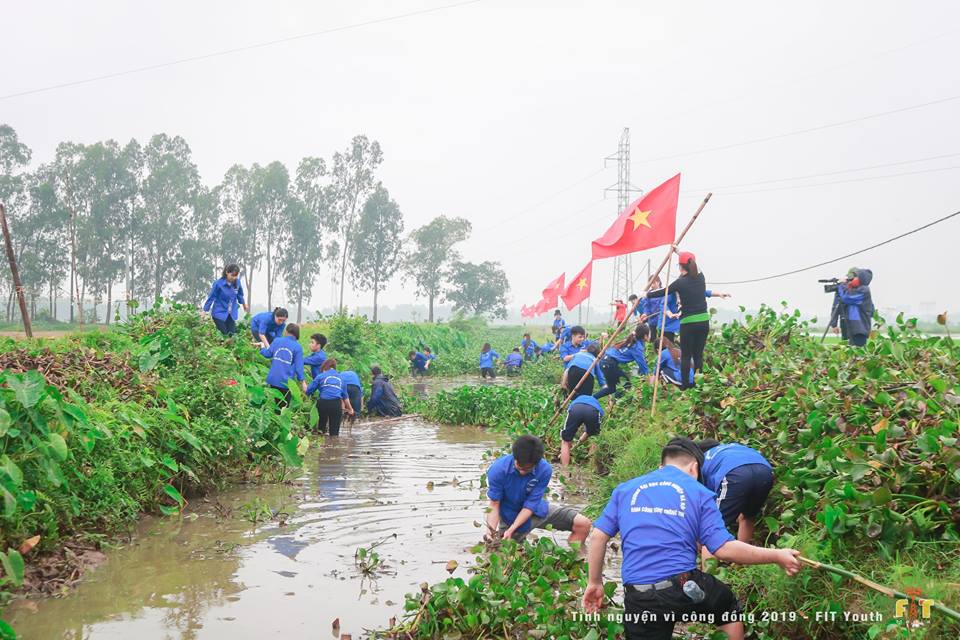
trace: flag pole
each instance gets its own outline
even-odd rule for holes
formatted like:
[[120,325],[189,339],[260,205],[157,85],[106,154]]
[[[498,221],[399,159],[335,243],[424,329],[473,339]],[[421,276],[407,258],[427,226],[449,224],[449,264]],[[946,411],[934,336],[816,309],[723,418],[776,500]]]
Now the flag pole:
[[[583,383],[600,361],[608,348],[617,337],[632,317],[640,301],[639,297],[628,313],[608,339],[597,356],[581,378],[573,388],[551,418],[548,424],[552,424],[567,406]],[[655,278],[659,276],[663,269],[668,264],[675,247],[680,243],[699,216],[706,205],[712,197],[712,193],[708,193],[684,228],[673,243],[660,265],[648,281],[645,291],[649,290]]]
[[658,394],[659,378],[661,367],[661,356],[665,337],[664,333],[666,316],[668,311],[669,289],[670,277],[672,262],[668,261],[667,265],[666,284],[664,288],[663,304],[660,313],[659,346],[655,355],[656,360],[653,392],[651,410],[651,418],[655,415]]

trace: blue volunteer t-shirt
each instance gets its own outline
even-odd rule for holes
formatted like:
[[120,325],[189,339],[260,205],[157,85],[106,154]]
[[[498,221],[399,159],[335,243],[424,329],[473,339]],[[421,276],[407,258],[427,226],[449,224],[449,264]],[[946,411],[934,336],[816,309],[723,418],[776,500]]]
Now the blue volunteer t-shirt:
[[324,350],[320,348],[317,352],[313,352],[304,358],[304,364],[309,365],[311,371],[311,375],[314,379],[320,374],[322,365],[326,360],[328,356]]
[[284,389],[288,388],[287,380],[294,378],[303,381],[304,377],[302,346],[291,336],[283,336],[273,341],[269,347],[259,350],[263,356],[270,359],[271,363],[266,380],[267,385]]
[[319,389],[319,399],[323,400],[340,399],[346,399],[348,396],[345,384],[339,372],[335,369],[329,369],[320,373],[317,377],[312,380],[307,390],[307,395],[311,395]]
[[760,464],[772,468],[768,461],[756,450],[737,443],[719,445],[710,449],[704,453],[704,463],[702,469],[703,483],[710,489],[715,492],[719,491],[720,486],[724,478],[729,472],[738,467],[749,464]]
[[361,397],[363,396],[364,392],[361,381],[358,374],[354,371],[348,370],[340,373],[340,376],[345,386],[354,385],[360,389]]
[[495,350],[491,349],[485,352],[481,352],[479,358],[479,368],[492,368],[494,365],[494,359],[499,359],[500,357],[498,353]]
[[[530,473],[521,476],[514,463],[514,456],[510,454],[499,458],[490,466],[487,472],[488,490],[487,494],[490,500],[500,501],[500,517],[508,526],[512,525],[522,508],[530,508],[534,516],[541,517],[547,515],[548,503],[542,498],[547,490],[552,474],[552,466],[543,458]],[[524,533],[530,530],[532,525],[530,519],[516,531]]]
[[571,402],[568,409],[573,407],[575,405],[581,404],[590,406],[598,410],[601,418],[605,415],[604,411],[599,401],[591,395],[580,395]]
[[[567,363],[568,367],[577,367],[586,371],[590,368],[596,358],[591,353],[584,351],[580,351],[574,355],[572,359]],[[594,366],[590,373],[595,379],[598,384],[602,387],[606,385],[606,380],[599,366]]]
[[620,532],[623,556],[621,575],[623,584],[653,584],[672,576],[695,568],[698,540],[714,553],[725,543],[735,538],[726,530],[720,511],[716,505],[716,494],[676,467],[669,465],[623,483],[615,488],[607,505],[593,526],[612,537]]

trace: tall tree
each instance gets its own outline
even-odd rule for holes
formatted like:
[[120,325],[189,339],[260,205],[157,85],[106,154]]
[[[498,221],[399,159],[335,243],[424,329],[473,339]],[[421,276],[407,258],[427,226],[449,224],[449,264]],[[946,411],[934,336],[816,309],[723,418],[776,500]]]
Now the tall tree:
[[143,210],[137,232],[137,242],[139,275],[136,288],[148,297],[159,298],[174,276],[177,261],[181,258],[179,248],[200,188],[198,171],[191,158],[191,151],[185,140],[179,136],[171,137],[164,134],[155,134],[144,149],[144,163],[146,174],[143,186]]
[[247,304],[252,305],[252,283],[254,270],[259,267],[262,256],[259,234],[261,226],[258,212],[252,207],[248,207],[251,179],[250,170],[236,163],[228,169],[218,189],[220,217],[224,233],[222,239],[222,251],[225,262],[236,262],[241,268]]
[[331,195],[330,199],[332,215],[327,220],[327,227],[338,242],[341,251],[339,271],[339,311],[343,314],[344,308],[343,304],[345,281],[348,258],[353,247],[353,237],[359,208],[374,188],[374,173],[382,161],[382,154],[379,143],[375,141],[371,142],[365,135],[359,135],[354,137],[349,148],[342,153],[336,152],[333,157],[332,180],[329,188]]
[[267,307],[273,308],[273,293],[280,271],[278,264],[281,260],[284,247],[288,244],[290,226],[288,218],[290,198],[289,190],[290,180],[287,168],[281,163],[275,161],[264,167],[254,164],[250,173],[250,183],[244,208],[249,217],[257,216],[263,229],[263,244],[265,251],[267,278]]
[[454,309],[467,312],[477,316],[486,315],[492,318],[506,318],[506,296],[509,291],[509,284],[505,273],[498,262],[485,261],[479,264],[458,261],[452,266],[450,274],[450,286],[446,293],[446,298],[454,303]]
[[180,288],[175,297],[179,300],[192,304],[201,303],[209,289],[211,281],[219,274],[221,267],[221,241],[219,237],[220,230],[218,226],[218,187],[211,190],[201,186],[189,216],[180,247],[180,258],[177,262],[175,272]]
[[[13,229],[17,228],[17,223],[27,206],[27,193],[24,178],[24,173],[31,157],[31,150],[20,141],[14,129],[8,125],[4,124],[0,126],[0,204],[4,205],[9,225]],[[12,285],[12,279],[8,277],[8,269],[0,269],[0,282],[9,284],[8,309],[8,321],[12,311],[12,302],[14,293]],[[15,252],[19,238],[13,237]]]
[[290,204],[289,219],[290,229],[282,269],[288,299],[297,303],[297,324],[302,321],[303,304],[309,303],[320,263],[327,256],[338,256],[336,244],[323,243],[321,230],[330,214],[327,198],[329,194],[325,187],[326,166],[322,158],[306,157],[298,165]]
[[63,250],[66,243],[69,214],[58,199],[54,186],[54,171],[50,165],[42,165],[26,179],[29,193],[29,207],[12,228],[13,238],[21,238],[17,245],[17,259],[21,267],[24,288],[29,294],[36,315],[36,300],[44,293],[48,294],[49,303],[47,314],[52,319],[56,320],[56,299],[59,288],[67,274],[69,254]]
[[128,316],[134,309],[134,263],[136,255],[135,246],[135,238],[141,214],[143,210],[144,157],[143,148],[136,139],[132,139],[123,147],[122,158],[126,172],[132,182],[133,187],[127,200],[124,204],[122,212],[122,235],[124,239],[124,285],[126,301],[126,312]]
[[379,182],[374,191],[366,201],[359,218],[351,265],[351,278],[354,285],[360,289],[373,291],[373,322],[378,321],[378,294],[399,269],[402,263],[401,249],[402,245],[403,221],[401,210],[396,202],[390,198],[388,191]]
[[94,190],[85,145],[69,142],[62,142],[57,147],[54,160],[54,184],[56,197],[68,213],[67,229],[70,254],[70,269],[69,290],[70,308],[69,319],[72,323],[75,318],[74,310],[76,305],[81,322],[83,317],[82,299],[79,295],[77,268],[78,236],[79,229],[86,225],[91,213]]
[[441,295],[450,265],[459,259],[459,254],[454,250],[454,246],[468,238],[472,229],[469,221],[460,217],[450,218],[441,215],[425,225],[413,231],[410,235],[410,242],[414,245],[404,258],[404,273],[415,281],[418,294],[428,298],[428,322],[434,322],[434,303],[437,297]]

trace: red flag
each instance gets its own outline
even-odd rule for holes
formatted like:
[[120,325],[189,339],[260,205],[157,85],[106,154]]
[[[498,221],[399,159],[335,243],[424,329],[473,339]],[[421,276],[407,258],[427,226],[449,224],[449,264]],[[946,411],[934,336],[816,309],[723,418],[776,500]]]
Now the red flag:
[[535,307],[524,305],[521,308],[521,317],[531,318],[535,316],[534,315]]
[[613,257],[672,243],[675,237],[676,216],[679,192],[680,175],[679,173],[628,206],[601,238],[592,242],[592,259]]
[[564,293],[564,283],[565,273],[561,273],[557,278],[550,282],[542,292],[542,300],[546,305],[548,307],[555,307],[558,303],[558,297]]
[[590,296],[592,280],[592,260],[573,278],[572,278],[562,297],[567,309],[571,310]]
[[547,300],[541,299],[534,307],[533,311],[536,316],[542,315],[542,314],[547,312],[552,307],[556,306],[556,303],[550,305]]

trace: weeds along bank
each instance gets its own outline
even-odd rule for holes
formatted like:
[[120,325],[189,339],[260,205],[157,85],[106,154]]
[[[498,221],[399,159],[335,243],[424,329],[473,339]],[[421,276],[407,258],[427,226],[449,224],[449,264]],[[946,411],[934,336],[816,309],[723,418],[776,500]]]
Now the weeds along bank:
[[[600,436],[589,515],[598,515],[615,485],[658,466],[661,446],[675,434],[739,441],[761,450],[774,466],[777,480],[756,534],[759,543],[800,548],[805,556],[852,570],[897,589],[914,588],[956,610],[960,602],[960,452],[957,441],[960,418],[960,366],[956,344],[944,337],[923,337],[909,320],[882,327],[864,350],[820,344],[797,315],[765,310],[715,332],[708,345],[706,369],[695,391],[684,393],[661,389],[657,417],[650,419],[650,388],[638,386],[609,413]],[[546,538],[522,549],[520,561],[509,548],[481,554],[480,574],[469,581],[452,578],[432,588],[429,607],[422,593],[408,599],[407,631],[416,637],[432,637],[455,628],[466,637],[495,633],[504,616],[535,636],[606,637],[619,625],[574,620],[586,578],[585,566]],[[850,580],[807,569],[791,580],[776,567],[720,567],[713,570],[733,587],[755,621],[748,625],[757,638],[960,638],[960,627],[935,611],[931,620],[913,627],[895,616],[895,601]],[[462,388],[431,397],[420,410],[446,422],[483,424],[515,434],[531,431],[545,439],[548,452],[558,451],[560,420],[548,426],[558,392],[544,385],[557,371],[530,369],[524,379],[539,378],[515,388],[485,387]],[[883,621],[846,622],[844,613],[882,613]],[[589,466],[582,449],[574,449],[578,465]],[[528,593],[534,606],[524,604]]]

